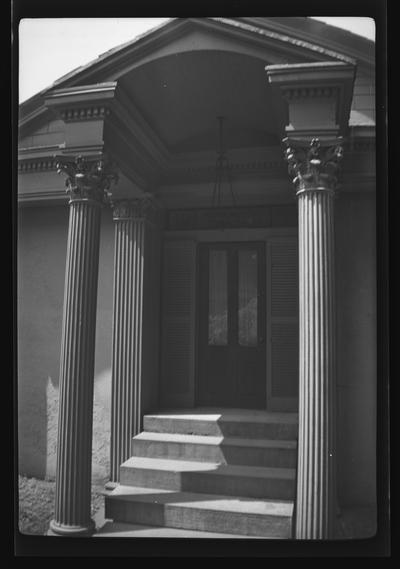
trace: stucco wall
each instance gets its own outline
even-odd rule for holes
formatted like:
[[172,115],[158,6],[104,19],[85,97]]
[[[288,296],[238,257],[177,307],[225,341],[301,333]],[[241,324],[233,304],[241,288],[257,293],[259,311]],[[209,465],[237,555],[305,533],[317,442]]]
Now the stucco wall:
[[338,386],[337,390],[338,422],[338,486],[339,498],[342,504],[363,504],[374,503],[376,498],[375,484],[376,456],[376,265],[375,195],[371,194],[352,193],[347,195],[341,194],[336,201],[336,244],[337,298],[338,303],[337,320],[337,372]]
[[[17,302],[18,318],[18,445],[20,474],[50,479],[55,475],[59,380],[59,365],[68,217],[68,206],[29,208],[20,209],[18,220],[18,298]],[[98,480],[106,478],[108,473],[110,428],[111,343],[112,325],[113,250],[113,225],[110,210],[104,210],[102,219],[97,318],[93,440],[93,479]]]

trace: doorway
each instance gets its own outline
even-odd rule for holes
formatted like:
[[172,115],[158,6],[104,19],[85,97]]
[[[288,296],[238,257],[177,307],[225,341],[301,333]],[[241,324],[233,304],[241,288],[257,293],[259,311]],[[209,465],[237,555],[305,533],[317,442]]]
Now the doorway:
[[266,296],[265,243],[247,242],[245,243],[224,243],[200,244],[198,250],[198,333],[196,405],[201,406],[212,406],[261,409],[266,409]]

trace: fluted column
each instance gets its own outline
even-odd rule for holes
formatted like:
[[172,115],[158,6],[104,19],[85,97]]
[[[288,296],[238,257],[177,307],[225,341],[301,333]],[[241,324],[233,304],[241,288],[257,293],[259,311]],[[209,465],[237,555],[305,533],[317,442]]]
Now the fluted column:
[[66,185],[70,198],[69,205],[70,209],[67,248],[60,370],[60,386],[55,506],[55,517],[50,523],[49,535],[77,536],[90,534],[95,528],[90,516],[91,504],[91,474],[93,394],[96,314],[101,207],[105,197],[105,188],[109,186],[110,176],[105,173],[104,164],[100,161],[89,163],[79,157],[75,162],[59,162],[59,169],[68,175]]
[[132,437],[140,431],[141,423],[142,346],[143,338],[143,298],[145,239],[145,231],[146,217],[152,206],[149,198],[132,200],[120,200],[113,203],[113,216],[115,223],[114,276],[113,343],[112,360],[111,444],[110,449],[110,480],[106,487],[112,487],[119,482],[120,464],[130,457]]
[[296,525],[296,539],[325,539],[334,537],[336,509],[336,455],[335,432],[336,406],[335,399],[335,335],[334,236],[334,197],[340,160],[343,154],[339,139],[321,142],[317,138],[310,141],[284,139],[287,146],[286,155],[298,198],[299,256],[299,423]]

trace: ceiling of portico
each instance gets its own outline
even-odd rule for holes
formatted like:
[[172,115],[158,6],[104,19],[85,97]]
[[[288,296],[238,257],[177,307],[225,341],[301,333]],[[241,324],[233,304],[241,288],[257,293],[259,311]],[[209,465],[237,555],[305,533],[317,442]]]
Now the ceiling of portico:
[[278,126],[276,113],[272,112],[272,94],[268,84],[265,69],[266,61],[230,52],[212,51],[207,50],[182,53],[161,58],[134,69],[119,80],[119,84],[133,105],[171,153],[203,151],[215,148],[218,140],[217,116],[225,116],[225,125],[224,129],[226,144],[231,148],[259,146],[268,146],[278,142]]

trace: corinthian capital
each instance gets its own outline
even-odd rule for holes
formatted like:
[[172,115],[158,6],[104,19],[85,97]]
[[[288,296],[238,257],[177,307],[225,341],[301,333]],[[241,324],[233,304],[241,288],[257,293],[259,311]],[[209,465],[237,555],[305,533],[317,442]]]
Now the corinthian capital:
[[341,165],[340,164],[343,157],[343,139],[341,137],[333,139],[321,141],[317,138],[310,139],[294,139],[286,138],[282,140],[286,147],[285,154],[285,158],[288,163],[288,170],[296,190],[296,194],[313,190],[321,190],[334,191],[338,185]]
[[151,194],[146,194],[142,197],[133,199],[123,199],[113,200],[111,204],[113,211],[113,217],[114,221],[120,221],[134,219],[151,219],[155,211],[155,205]]
[[70,203],[76,201],[89,200],[101,203],[106,202],[109,196],[109,190],[112,182],[117,183],[118,177],[115,165],[104,156],[96,159],[79,156],[72,160],[62,156],[55,156],[56,161],[57,173],[62,173],[67,176],[65,182],[67,194],[70,196]]

